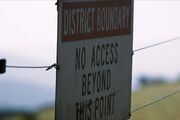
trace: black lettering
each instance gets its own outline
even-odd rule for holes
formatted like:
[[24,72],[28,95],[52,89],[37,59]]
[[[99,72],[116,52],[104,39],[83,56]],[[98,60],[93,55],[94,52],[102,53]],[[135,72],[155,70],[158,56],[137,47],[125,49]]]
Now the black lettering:
[[89,95],[93,93],[97,93],[105,91],[110,89],[111,85],[111,70],[109,69],[104,69],[106,70],[101,70],[88,73],[82,75],[82,96],[87,95]]
[[107,79],[106,74],[107,73],[106,70],[103,70],[102,73],[102,80],[101,91],[105,90],[106,88],[106,79],[107,81],[106,77]]
[[107,114],[108,116],[111,115],[111,96],[109,96],[111,95],[107,96]]
[[115,97],[116,93],[114,92],[112,95],[112,113],[110,114],[114,114],[114,109],[115,105],[114,107],[115,103],[114,105],[115,101]]
[[97,97],[95,100],[95,110],[94,117],[95,115],[95,120],[98,120],[98,115],[99,103],[99,99]]
[[92,101],[90,98],[89,100],[85,100],[80,102],[78,102],[74,105],[76,105],[76,120],[91,120],[92,115],[91,104],[92,106]]
[[95,120],[105,120],[107,118],[113,117],[112,116],[114,113],[115,105],[114,107],[115,103],[115,92],[112,93],[104,96],[98,97],[95,98],[95,111],[94,116],[95,114]]
[[85,74],[83,74],[82,81],[82,96],[86,95],[86,79],[87,79]]
[[116,64],[118,60],[118,43],[106,43],[108,44],[96,45],[98,46],[93,46],[92,52],[91,63],[91,68],[94,67],[98,67],[106,65],[109,65]]
[[107,96],[104,96],[104,115],[106,118],[107,112],[107,101],[106,103],[107,99]]
[[87,94],[90,95],[91,94],[90,85],[91,82],[90,81],[91,73],[88,73],[88,77],[87,88]]
[[86,64],[86,52],[85,47],[83,47],[81,55],[82,56],[81,59],[81,63],[82,69],[84,69]]
[[93,93],[95,93],[95,89],[96,79],[96,75],[97,75],[95,71],[93,74],[92,72],[93,84]]
[[113,64],[113,55],[114,57],[113,53],[115,48],[114,49],[114,44],[112,42],[110,49],[111,56],[110,57],[110,64]]
[[80,102],[80,120],[83,120],[84,116],[84,110],[85,104],[84,106],[84,101],[82,102]]
[[89,115],[88,116],[88,120],[91,120],[92,113],[91,109],[92,101],[90,98],[88,105]]
[[81,112],[78,101],[76,104],[76,120],[80,120],[80,110]]
[[104,105],[104,97],[102,96],[101,95],[99,107],[100,117],[101,119],[103,117]]
[[98,56],[101,56],[97,53],[100,53],[100,46],[98,44],[96,51],[96,64],[98,68],[100,64],[100,59],[98,59]]
[[107,84],[106,87],[107,85],[107,90],[109,90],[111,85],[111,70],[109,68],[107,71],[107,76],[106,80],[107,78],[106,82],[107,80]]
[[81,48],[76,48],[76,65],[75,69],[77,70],[84,69],[86,64],[86,51],[84,46],[82,49],[82,50],[81,52]]
[[101,73],[102,72],[98,71],[97,78],[97,92],[99,93],[100,92],[101,80]]
[[106,65],[109,65],[109,59],[108,61],[109,51],[109,44],[106,44]]
[[115,43],[115,59],[114,57],[115,65],[118,61],[118,43]]
[[107,116],[113,115],[114,113],[114,109],[115,105],[114,107],[115,97],[115,92],[107,96]]
[[95,67],[95,50],[93,49],[95,49],[93,45],[92,57],[90,58],[92,58],[91,61],[91,67]]
[[101,65],[103,66],[105,63],[105,58],[103,58],[103,54],[105,51],[105,45],[103,44],[101,48]]
[[76,48],[76,70],[79,69],[80,69],[80,48]]

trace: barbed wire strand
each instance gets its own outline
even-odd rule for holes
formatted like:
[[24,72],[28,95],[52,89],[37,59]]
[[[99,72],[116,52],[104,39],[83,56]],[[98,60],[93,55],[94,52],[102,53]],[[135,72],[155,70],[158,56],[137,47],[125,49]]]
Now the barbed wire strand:
[[58,70],[60,70],[60,66],[61,68],[63,67],[56,64],[55,63],[49,66],[14,66],[8,65],[5,67],[10,68],[15,68],[19,69],[17,68],[22,69],[46,69],[46,71],[50,70],[50,69],[54,68]]
[[[131,113],[133,113],[142,109],[156,103],[168,98],[174,96],[172,95],[177,95],[175,94],[180,93],[180,90],[178,90],[176,91],[171,93],[165,96],[163,96],[152,101],[143,105],[138,107],[131,111]],[[165,41],[150,45],[137,49],[136,49],[133,51],[134,53],[140,51],[150,48],[158,46],[164,44],[178,40],[180,40],[180,36],[178,37],[176,37]]]
[[50,66],[12,66],[10,65],[9,67],[9,65],[5,67],[10,68],[22,68],[27,69],[25,68],[30,69],[28,68],[33,69],[44,68],[48,68]]
[[[163,96],[152,101],[143,105],[138,107],[131,111],[131,113],[133,113],[142,109],[146,107],[161,101],[170,97],[178,93],[180,93],[180,90],[178,90],[165,96]],[[35,69],[44,68],[42,69],[46,68],[46,71],[53,68],[54,67],[55,69],[59,69],[60,67],[56,64],[52,64],[54,65],[46,66],[14,66],[8,65],[5,67],[10,68],[16,68],[31,69]],[[133,51],[134,53],[140,51],[150,48],[154,47],[167,43],[177,40],[180,40],[180,36],[178,37],[176,37],[165,41],[150,45],[137,49],[136,49]],[[115,91],[118,92],[119,92],[119,90]]]
[[136,49],[133,51],[134,53],[140,51],[150,48],[158,46],[166,43],[173,42],[173,41],[180,40],[180,36],[173,38],[165,41],[154,44],[150,45],[137,49]]
[[[180,40],[180,36],[178,37],[177,37],[170,39],[166,41],[161,42],[154,44],[150,45],[137,49],[133,50],[134,53],[140,51],[150,48],[161,45],[167,43],[177,40]],[[8,68],[17,68],[32,69],[47,68],[57,66],[57,64],[54,64],[50,66],[17,66],[9,65],[5,66]]]
[[154,100],[139,107],[138,107],[131,111],[131,113],[133,113],[142,109],[156,103],[168,98],[173,96],[179,93],[180,93],[180,90],[178,90],[176,91],[171,93],[165,96],[163,96]]

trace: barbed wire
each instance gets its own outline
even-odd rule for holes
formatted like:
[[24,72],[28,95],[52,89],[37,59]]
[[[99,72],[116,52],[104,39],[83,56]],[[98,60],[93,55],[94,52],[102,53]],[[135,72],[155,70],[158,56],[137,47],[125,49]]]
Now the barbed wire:
[[[131,111],[131,113],[133,113],[145,108],[146,107],[150,106],[161,101],[169,98],[180,93],[180,90],[176,90],[178,91],[175,91],[164,96],[157,98],[156,99],[149,102],[136,108]],[[37,66],[20,66],[8,65],[5,67],[9,68],[30,69],[46,69],[46,71],[52,69],[52,68],[59,69],[61,69],[59,68],[61,67],[56,64],[51,64],[53,65]],[[150,45],[140,48],[133,50],[134,53],[145,50],[146,49],[152,48],[157,46],[171,42],[178,40],[180,40],[180,36],[178,37],[177,37],[161,42]],[[137,1],[170,1],[168,0],[134,0]],[[37,1],[56,1],[54,0],[34,0]],[[14,0],[7,0],[10,1],[16,1]],[[179,1],[177,0],[170,0],[173,1]],[[121,91],[119,90],[115,91],[117,92]],[[15,0],[18,1],[22,1],[20,0]],[[2,0],[0,0],[0,1],[4,1]],[[29,0],[25,0],[27,1]]]
[[33,69],[44,68],[48,68],[50,66],[12,66],[10,65],[9,67],[9,65],[5,67],[10,68],[22,68],[27,69],[25,68],[30,69],[28,68]]
[[[180,40],[180,36],[174,38],[161,42],[150,45],[137,49],[133,50],[133,53],[144,50],[150,48],[158,46],[164,44],[178,40]],[[46,66],[48,65],[44,66],[18,66],[8,65],[5,67],[10,68],[19,68],[30,69],[34,69],[47,68],[52,67],[50,68],[57,67],[59,66],[56,64],[52,64],[54,65]]]
[[60,65],[59,67],[58,65],[54,63],[55,64],[53,64],[49,66],[18,66],[8,65],[5,67],[10,68],[15,68],[19,69],[17,68],[22,69],[46,69],[46,71],[50,70],[50,69],[54,68],[58,70],[60,69]]
[[[180,40],[180,36],[174,38],[161,42],[150,45],[137,49],[133,50],[134,53],[140,51],[150,48],[158,46],[164,44],[178,40]],[[44,66],[20,66],[8,65],[5,67],[10,68],[17,68],[32,69],[47,68],[52,67],[50,68],[57,66],[55,67],[59,66],[56,64],[52,64],[54,65],[46,66],[48,65]]]
[[142,109],[156,103],[168,98],[173,96],[179,93],[180,93],[180,90],[178,90],[169,94],[156,99],[150,102],[138,107],[131,111],[131,113],[133,113]]
[[[180,90],[178,90],[176,91],[171,93],[165,96],[163,96],[152,101],[150,101],[150,102],[138,107],[131,111],[131,113],[133,113],[142,109],[156,103],[168,98],[179,93],[180,93]],[[5,67],[10,68],[14,68],[29,69],[46,69],[46,71],[51,69],[54,68],[58,70],[60,69],[60,65],[59,67],[58,65],[54,63],[55,64],[49,65],[51,66],[45,65],[47,66],[18,66],[8,65]],[[150,45],[137,49],[133,50],[133,53],[147,49],[158,46],[164,44],[178,40],[180,40],[180,36],[177,37],[161,42]],[[116,92],[118,92],[121,90],[116,90]]]
[[167,43],[172,42],[178,40],[180,40],[180,36],[174,38],[161,42],[150,45],[137,49],[136,49],[133,51],[134,53],[140,51],[150,48],[154,47]]
[[[142,109],[149,106],[161,101],[170,97],[172,97],[172,96],[177,94],[180,93],[180,90],[178,90],[169,94],[156,99],[147,103],[132,110],[131,113],[133,113]],[[133,54],[136,52],[151,48],[164,44],[178,40],[180,40],[180,36],[174,38],[161,42],[150,45],[137,49],[133,50]]]

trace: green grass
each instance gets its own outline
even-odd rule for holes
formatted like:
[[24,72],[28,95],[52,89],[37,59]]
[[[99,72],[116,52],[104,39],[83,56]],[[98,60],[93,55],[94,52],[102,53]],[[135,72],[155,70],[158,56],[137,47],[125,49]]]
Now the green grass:
[[[180,120],[180,93],[178,94],[177,94],[154,104],[150,106],[144,108],[133,113],[132,112],[131,120]],[[132,93],[132,105],[131,110],[133,110],[138,107],[150,102],[158,98],[166,95],[180,89],[180,83],[175,83],[177,84],[163,84],[145,87],[141,89],[138,91]],[[3,119],[1,117],[0,120],[55,120],[54,115],[54,108],[48,108],[46,109],[40,110],[40,111],[31,115],[25,114],[19,114],[13,115]]]
[[55,120],[55,112],[54,108],[50,108],[52,109],[46,109],[42,110],[36,114],[36,120]]
[[[132,114],[131,120],[180,120],[180,93],[175,95],[149,106],[142,109],[133,113]],[[144,88],[143,88],[139,91],[133,93],[132,96],[132,106],[131,108],[132,110],[136,108],[159,98],[166,95],[178,90],[180,90],[180,83],[175,83],[177,84],[164,84],[151,86]]]
[[[132,112],[131,120],[180,120],[180,93],[178,94],[177,94],[154,104],[150,106],[144,108],[140,110],[133,113]],[[158,98],[166,95],[178,90],[180,90],[180,83],[175,83],[177,84],[162,84],[150,86],[140,89],[139,91],[133,92],[132,97],[132,105],[131,110],[135,109],[137,107],[141,106],[154,100]],[[48,109],[43,111],[42,111],[39,113],[38,114],[37,120],[54,120],[54,109]]]

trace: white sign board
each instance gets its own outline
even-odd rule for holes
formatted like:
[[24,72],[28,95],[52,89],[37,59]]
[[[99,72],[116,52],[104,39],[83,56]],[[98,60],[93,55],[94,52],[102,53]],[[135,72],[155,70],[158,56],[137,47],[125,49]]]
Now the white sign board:
[[132,51],[133,33],[132,29],[133,9],[133,0],[117,0],[91,1],[83,0],[79,1],[65,0],[63,1],[59,1],[58,20],[58,44],[57,63],[62,67],[57,71],[56,100],[56,120],[124,120],[130,118],[131,89],[132,56]]

